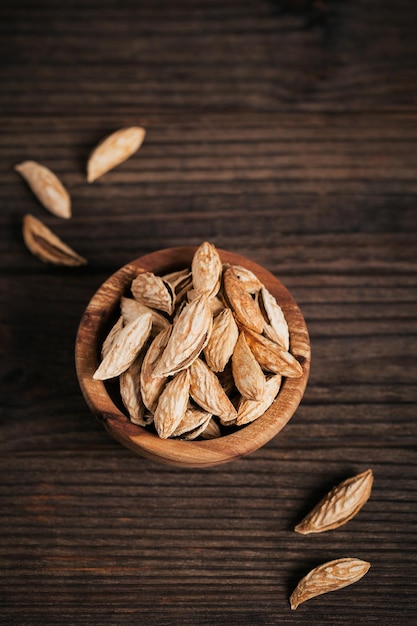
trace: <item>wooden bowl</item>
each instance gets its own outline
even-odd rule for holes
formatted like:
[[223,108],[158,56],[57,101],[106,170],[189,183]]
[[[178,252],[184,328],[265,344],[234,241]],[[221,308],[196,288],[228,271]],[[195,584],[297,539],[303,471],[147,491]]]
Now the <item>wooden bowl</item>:
[[134,452],[153,460],[169,465],[187,467],[206,467],[228,462],[253,452],[271,440],[288,422],[296,410],[303,396],[308,379],[310,364],[310,347],[308,331],[301,312],[293,298],[281,282],[264,268],[242,256],[223,250],[218,251],[223,262],[244,266],[255,273],[280,304],[288,323],[290,335],[290,350],[302,366],[303,374],[300,378],[284,379],[278,395],[271,407],[257,420],[232,433],[214,439],[189,441],[174,439],[162,439],[144,428],[133,424],[116,404],[105,382],[93,379],[93,375],[98,366],[102,342],[118,314],[120,297],[128,292],[132,279],[142,272],[147,271],[163,274],[190,266],[196,247],[179,247],[157,251],[135,260],[123,267],[109,278],[97,291],[86,308],[80,323],[76,340],[76,370],[81,389],[91,410],[115,439]]

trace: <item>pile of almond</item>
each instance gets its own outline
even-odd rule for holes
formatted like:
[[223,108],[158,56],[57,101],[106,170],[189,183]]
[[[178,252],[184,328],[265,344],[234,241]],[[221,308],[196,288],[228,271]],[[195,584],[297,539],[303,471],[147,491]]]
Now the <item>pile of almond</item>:
[[223,263],[214,245],[204,241],[195,252],[190,267],[162,276],[149,272],[140,273],[131,283],[131,297],[122,297],[120,304],[120,315],[103,343],[100,364],[94,375],[99,380],[119,379],[121,397],[131,421],[141,426],[153,426],[160,438],[179,437],[187,439],[220,437],[225,427],[242,426],[257,419],[271,406],[279,391],[283,377],[301,377],[302,367],[289,350],[289,335],[288,326],[281,308],[274,297],[253,273],[244,267]]

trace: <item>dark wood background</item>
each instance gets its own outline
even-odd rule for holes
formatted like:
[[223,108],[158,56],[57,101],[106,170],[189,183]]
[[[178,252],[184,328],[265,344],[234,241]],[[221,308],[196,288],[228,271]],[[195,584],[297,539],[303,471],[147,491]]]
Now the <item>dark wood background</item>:
[[[167,626],[417,624],[417,409],[417,35],[417,6],[414,0],[383,1],[161,0],[3,0],[0,9],[0,219],[1,335],[0,624],[7,626],[63,624]],[[91,295],[111,272],[144,253],[175,245],[197,245],[204,240],[248,257],[272,271],[292,292],[304,313],[311,335],[313,357],[309,385],[300,408],[283,432],[260,451],[233,463],[206,470],[173,469],[137,457],[111,439],[88,411],[76,380],[73,351],[78,322]],[[346,527],[314,537],[296,536],[292,527],[333,484],[370,466],[376,476],[371,500]],[[371,570],[358,584],[310,601],[292,613],[287,600],[299,578],[317,564],[349,555],[371,561]],[[86,184],[85,165],[89,150],[105,135],[125,125],[145,125],[148,134],[140,153],[93,185]],[[67,271],[43,265],[24,248],[20,220],[30,211],[90,261],[87,267]],[[12,167],[25,158],[50,166],[68,187],[73,200],[73,218],[68,222],[47,214]]]

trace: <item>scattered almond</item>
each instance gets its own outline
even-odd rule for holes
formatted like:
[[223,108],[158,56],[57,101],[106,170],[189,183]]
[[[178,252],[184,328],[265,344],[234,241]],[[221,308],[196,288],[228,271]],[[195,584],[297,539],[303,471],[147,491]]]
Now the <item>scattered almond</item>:
[[370,563],[356,558],[342,558],[325,563],[317,567],[308,573],[298,584],[296,588],[290,597],[290,601],[291,609],[295,610],[302,603],[316,596],[340,589],[358,581],[366,574],[370,567]]
[[141,127],[129,127],[118,130],[103,140],[91,153],[87,165],[87,181],[90,183],[96,180],[104,174],[125,161],[139,149],[145,137],[145,129]]
[[29,250],[43,262],[56,265],[71,266],[78,266],[86,264],[87,260],[79,255],[59,238],[45,225],[31,214],[27,214],[23,220],[23,238]]
[[373,481],[373,473],[371,469],[365,471],[342,482],[331,490],[294,529],[297,533],[304,534],[318,533],[337,528],[352,519],[369,499],[371,493]]
[[35,161],[28,160],[16,165],[14,169],[26,180],[35,195],[44,207],[53,214],[59,217],[67,219],[71,217],[71,200],[69,194],[55,174],[51,170]]

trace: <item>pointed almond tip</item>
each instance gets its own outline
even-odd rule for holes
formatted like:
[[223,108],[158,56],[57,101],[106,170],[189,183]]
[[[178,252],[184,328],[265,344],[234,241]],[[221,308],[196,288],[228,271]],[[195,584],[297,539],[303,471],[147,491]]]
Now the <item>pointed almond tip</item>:
[[24,161],[20,161],[20,162],[15,164],[13,167],[14,170],[21,174],[27,164],[30,164],[34,162],[29,160],[25,160]]
[[62,218],[63,219],[71,219],[72,215],[72,211],[71,204],[70,201],[67,206],[63,208],[62,209],[60,215],[56,214],[57,216]]
[[303,368],[301,364],[297,359],[295,356],[294,361],[294,373],[293,377],[295,378],[299,378],[303,376]]
[[93,183],[96,179],[97,178],[94,174],[94,173],[89,170],[87,170],[87,182],[89,183]]

